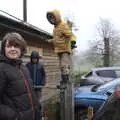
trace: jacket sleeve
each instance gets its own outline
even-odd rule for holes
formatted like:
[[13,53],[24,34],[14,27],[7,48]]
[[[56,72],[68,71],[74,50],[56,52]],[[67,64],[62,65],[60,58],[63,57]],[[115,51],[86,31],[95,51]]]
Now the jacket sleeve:
[[42,77],[41,85],[45,85],[46,83],[46,76],[45,71],[43,66],[41,66],[41,71],[42,75],[41,73]]
[[53,43],[54,39],[48,39],[47,42],[49,43]]
[[60,27],[62,28],[59,29],[65,37],[69,39],[70,41],[73,34],[71,30],[68,26],[68,25],[64,23],[64,25],[63,23]]
[[28,73],[31,78],[30,66],[30,63],[26,63],[28,64],[25,64],[24,68],[25,66],[27,73],[27,75]]
[[48,44],[49,43],[52,43],[54,40],[54,35],[51,39],[47,39]]
[[14,120],[16,117],[17,116],[15,111],[11,108],[9,106],[5,105],[2,103],[2,99],[4,94],[4,92],[6,85],[7,80],[6,80],[4,72],[0,70],[0,120],[9,120],[7,119],[12,120]]
[[30,85],[32,86],[33,84],[32,78],[31,78],[30,65],[28,62],[25,66],[24,65],[22,70],[24,70],[24,72],[28,78],[29,80]]

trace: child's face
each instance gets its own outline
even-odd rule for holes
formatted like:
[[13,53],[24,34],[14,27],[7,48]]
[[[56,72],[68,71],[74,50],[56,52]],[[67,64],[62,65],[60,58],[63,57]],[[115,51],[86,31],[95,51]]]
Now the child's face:
[[39,62],[38,61],[38,58],[32,58],[32,62],[35,63]]
[[55,25],[56,21],[55,16],[53,15],[51,15],[49,19],[48,17],[48,21],[52,24]]
[[5,45],[5,54],[7,58],[12,59],[16,59],[20,58],[21,54],[21,50],[18,46],[10,45],[8,41],[7,41]]

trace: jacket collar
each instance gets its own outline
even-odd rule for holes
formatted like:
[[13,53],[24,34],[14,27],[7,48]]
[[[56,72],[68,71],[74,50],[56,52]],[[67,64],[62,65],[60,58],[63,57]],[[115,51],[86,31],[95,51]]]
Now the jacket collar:
[[20,65],[21,65],[22,61],[21,59],[10,59],[4,56],[5,55],[0,55],[0,62],[4,62],[15,66]]

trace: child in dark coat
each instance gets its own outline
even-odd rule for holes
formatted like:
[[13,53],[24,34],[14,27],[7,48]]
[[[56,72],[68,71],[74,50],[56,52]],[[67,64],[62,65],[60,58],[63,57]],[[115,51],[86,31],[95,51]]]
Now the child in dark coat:
[[[39,60],[41,57],[38,52],[34,51],[32,51],[30,59],[32,60],[28,63],[26,65],[30,73],[32,79],[33,85],[34,86],[44,86],[45,84],[45,71],[43,66],[39,61]],[[39,101],[41,97],[42,88],[36,88],[34,89],[36,94],[36,95],[38,98]]]

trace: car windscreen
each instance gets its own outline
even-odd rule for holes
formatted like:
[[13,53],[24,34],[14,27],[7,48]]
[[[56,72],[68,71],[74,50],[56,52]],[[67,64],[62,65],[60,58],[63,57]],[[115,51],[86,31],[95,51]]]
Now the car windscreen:
[[117,78],[117,76],[115,70],[99,70],[95,72],[97,73],[96,74],[101,77],[108,77]]
[[120,76],[120,70],[115,70],[115,72],[118,79]]
[[[119,81],[120,81],[120,79],[116,79],[111,81],[110,81],[102,85],[97,85],[93,86],[92,91],[97,92],[95,91],[100,91],[101,90],[109,87],[112,86],[116,85],[118,82]],[[119,82],[119,83],[120,83],[120,82]]]
[[91,71],[85,75],[85,77],[89,77],[92,76],[92,71]]

